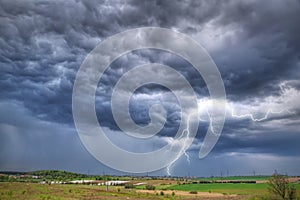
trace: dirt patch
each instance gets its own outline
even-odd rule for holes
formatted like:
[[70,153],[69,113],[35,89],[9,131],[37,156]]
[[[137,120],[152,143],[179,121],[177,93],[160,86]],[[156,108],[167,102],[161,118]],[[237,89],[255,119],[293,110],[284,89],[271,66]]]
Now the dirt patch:
[[161,185],[163,184],[168,185],[177,184],[178,181],[174,180],[170,180],[166,179],[164,180],[143,180],[143,182],[147,183],[145,184],[157,185]]
[[[187,191],[182,191],[172,190],[174,191],[168,190],[164,190],[163,193],[166,194],[172,195],[173,191],[175,194],[175,195],[182,196],[191,196],[195,197],[195,196],[199,197],[199,196],[207,198],[219,197],[217,198],[224,197],[234,197],[238,196],[236,194],[226,195],[219,193],[200,192],[197,192],[197,194],[192,194]],[[160,190],[136,190],[136,192],[145,193],[154,194],[158,193],[158,194],[162,191]]]

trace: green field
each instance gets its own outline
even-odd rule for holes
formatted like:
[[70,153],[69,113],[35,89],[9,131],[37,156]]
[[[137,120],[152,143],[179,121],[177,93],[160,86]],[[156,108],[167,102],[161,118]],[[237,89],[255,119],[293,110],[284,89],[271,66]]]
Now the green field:
[[218,177],[202,178],[197,178],[194,180],[202,181],[200,180],[204,181],[208,181],[225,180],[238,180],[251,181],[255,181],[266,180],[270,178],[270,176],[228,176],[224,177]]
[[227,183],[213,183],[209,184],[194,184],[176,185],[168,187],[167,189],[174,190],[192,191],[213,192],[221,193],[236,194],[250,194],[254,192],[260,194],[264,194],[268,192],[268,185],[264,183],[258,184],[249,184],[245,183],[241,184]]
[[[167,189],[172,190],[192,191],[209,192],[221,193],[232,194],[268,194],[268,184],[266,183],[259,183],[255,184],[241,183],[235,184],[237,183],[211,183],[209,184],[184,184],[167,187]],[[300,184],[295,184],[297,191],[297,192],[300,196]]]

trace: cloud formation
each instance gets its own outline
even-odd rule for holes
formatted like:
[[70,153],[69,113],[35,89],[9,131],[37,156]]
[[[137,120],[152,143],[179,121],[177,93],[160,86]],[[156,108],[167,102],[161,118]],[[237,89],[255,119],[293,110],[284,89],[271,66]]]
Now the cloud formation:
[[[122,75],[135,66],[150,63],[161,63],[172,67],[184,75],[197,93],[202,120],[196,139],[188,152],[193,159],[191,166],[186,166],[182,157],[173,170],[174,174],[186,175],[182,167],[188,167],[193,175],[198,175],[196,166],[206,162],[208,167],[201,167],[203,174],[217,173],[221,170],[213,167],[217,162],[220,168],[230,167],[221,156],[241,165],[241,170],[233,167],[232,173],[247,173],[246,165],[240,164],[247,161],[241,155],[245,156],[254,162],[256,157],[269,159],[264,163],[253,165],[254,170],[262,169],[263,173],[273,173],[274,166],[298,175],[300,170],[293,167],[299,160],[300,152],[298,147],[300,119],[299,101],[300,95],[300,33],[300,4],[297,0],[251,1],[115,1],[40,1],[2,0],[0,4],[0,124],[0,170],[28,170],[51,167],[74,171],[86,172],[86,167],[79,163],[78,158],[85,160],[91,169],[96,169],[99,164],[82,147],[75,132],[71,105],[73,85],[77,71],[87,55],[98,43],[115,34],[133,28],[151,26],[169,28],[185,33],[203,45],[216,63],[223,78],[228,100],[227,119],[221,138],[210,156],[200,161],[195,157],[208,127],[209,94],[203,79],[187,61],[171,53],[152,49],[134,51],[123,56],[116,60],[105,73],[98,86],[95,100],[98,119],[107,129],[107,135],[122,146],[121,141],[128,140],[128,145],[122,144],[124,148],[134,151],[132,141],[126,136],[122,136],[113,118],[110,106],[112,89]],[[142,126],[150,122],[148,111],[151,104],[163,102],[167,112],[167,121],[163,130],[150,143],[142,143],[136,151],[145,151],[158,148],[169,141],[176,131],[180,122],[180,106],[170,91],[157,85],[150,84],[142,87],[137,90],[131,100],[130,109],[133,120]],[[249,117],[238,118],[231,115],[232,109],[236,115],[252,114],[256,118],[262,118],[270,109],[277,111],[288,110],[294,113],[270,114],[269,118],[255,123]],[[181,85],[168,76],[178,89],[182,90]],[[142,75],[136,77],[137,81],[143,79]],[[68,164],[62,157],[69,157]],[[55,148],[46,143],[56,144]],[[101,165],[101,169],[110,170]],[[27,154],[21,149],[27,149]],[[279,161],[285,161],[284,166]]]

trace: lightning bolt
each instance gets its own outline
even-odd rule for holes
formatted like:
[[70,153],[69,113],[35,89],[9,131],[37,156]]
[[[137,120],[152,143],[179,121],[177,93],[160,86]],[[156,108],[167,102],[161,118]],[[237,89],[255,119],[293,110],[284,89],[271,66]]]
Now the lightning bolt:
[[268,119],[270,114],[281,114],[285,112],[289,114],[295,114],[295,112],[293,112],[287,109],[279,110],[281,111],[274,111],[271,109],[268,110],[263,117],[259,118],[255,118],[253,114],[249,113],[240,115],[235,114],[233,108],[231,108],[231,116],[234,118],[240,119],[244,118],[248,118],[255,122],[258,122]]
[[[231,114],[230,112],[231,117],[239,119],[248,118],[255,122],[260,122],[268,119],[271,113],[272,114],[283,114],[281,113],[295,114],[295,112],[291,111],[288,109],[284,109],[279,111],[275,111],[271,109],[267,110],[267,111],[263,117],[259,118],[255,118],[253,114],[249,113],[240,115],[234,113],[234,109],[230,106]],[[182,134],[180,138],[183,138],[186,132],[186,136],[184,140],[183,141],[183,146],[175,159],[166,167],[166,171],[169,177],[171,174],[170,170],[174,163],[180,158],[182,154],[185,155],[187,160],[188,164],[190,164],[190,158],[186,151],[187,147],[187,145],[186,143],[190,133],[189,130],[189,124],[192,113],[188,116],[187,123],[187,128],[183,130]],[[212,119],[208,109],[206,109],[207,116],[208,116],[211,129],[212,132],[214,132],[214,128],[212,123]],[[199,121],[206,122],[208,121],[199,117]]]
[[[190,133],[189,128],[189,124],[192,113],[191,115],[190,113],[187,119],[187,128],[183,130],[181,136],[177,139],[180,140],[181,138],[185,138],[183,140],[183,145],[180,152],[177,155],[173,161],[166,167],[166,171],[169,177],[170,175],[171,177],[171,174],[170,169],[175,162],[180,158],[182,154],[186,156],[186,161],[187,159],[188,164],[190,164],[190,158],[186,151],[186,150],[188,147],[187,141],[189,137]],[[183,136],[187,135],[186,136],[186,137]]]

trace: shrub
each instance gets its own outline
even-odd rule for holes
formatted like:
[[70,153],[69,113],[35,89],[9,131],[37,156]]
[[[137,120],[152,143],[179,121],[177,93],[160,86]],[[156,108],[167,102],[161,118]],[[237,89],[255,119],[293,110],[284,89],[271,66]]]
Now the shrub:
[[163,196],[164,194],[163,190],[162,192],[161,190],[160,195]]
[[282,199],[286,199],[286,197],[291,200],[296,199],[296,189],[294,185],[290,185],[289,181],[288,181],[287,177],[278,174],[274,174],[269,180],[269,191],[274,194],[278,196]]
[[288,192],[288,198],[289,200],[293,200],[296,199],[296,187],[293,185],[292,184],[289,188],[287,194]]
[[136,187],[131,183],[126,183],[124,186],[125,189],[131,189]]
[[151,185],[146,185],[146,189],[149,190],[155,190],[155,186]]

